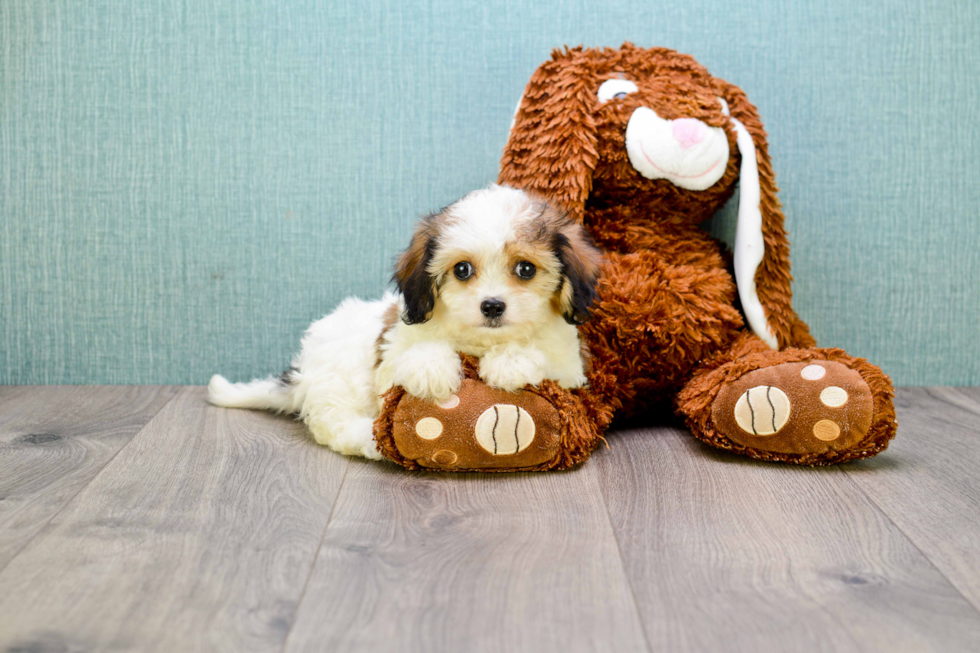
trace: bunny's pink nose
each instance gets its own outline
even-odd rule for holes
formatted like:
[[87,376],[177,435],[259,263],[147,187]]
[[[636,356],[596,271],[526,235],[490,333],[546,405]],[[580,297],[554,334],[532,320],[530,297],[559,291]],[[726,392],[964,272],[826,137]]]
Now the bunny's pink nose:
[[674,137],[681,147],[686,149],[701,142],[705,137],[707,132],[706,125],[699,120],[691,118],[685,118],[672,121],[672,132]]

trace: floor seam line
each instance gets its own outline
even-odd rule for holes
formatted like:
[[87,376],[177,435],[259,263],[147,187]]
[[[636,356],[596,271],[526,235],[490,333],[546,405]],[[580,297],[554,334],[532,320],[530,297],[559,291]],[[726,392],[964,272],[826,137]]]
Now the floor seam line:
[[342,492],[351,464],[350,458],[345,456],[346,463],[343,475],[334,501],[317,545],[315,554],[311,563],[310,569],[296,604],[296,610],[291,621],[289,629],[284,638],[280,653],[284,653],[286,649],[290,637],[296,624],[296,620],[307,592],[308,587],[314,573],[325,538],[340,499]]
[[[629,589],[631,598],[633,601],[634,609],[647,651],[654,653],[639,606],[635,591],[628,572],[625,559],[619,537],[613,522],[606,495],[605,488],[601,482],[601,473],[598,468],[596,472],[602,504],[605,509],[608,524],[615,543],[623,574],[624,579]],[[601,464],[601,461],[594,461],[597,462]]]
[[949,584],[974,610],[980,617],[980,606],[976,605],[969,597],[964,594],[957,585],[933,560],[918,544],[866,490],[855,480],[851,477],[847,470],[838,468],[838,470],[847,480],[853,486],[874,506],[919,553],[923,558],[940,576],[946,580]]
[[186,386],[177,386],[177,391],[165,402],[151,416],[115,454],[105,462],[101,469],[55,512],[44,522],[43,526],[18,549],[0,568],[0,574],[38,537],[42,534],[49,524],[77,499],[79,495],[93,483],[116,458],[150,424],[162,410],[171,404]]

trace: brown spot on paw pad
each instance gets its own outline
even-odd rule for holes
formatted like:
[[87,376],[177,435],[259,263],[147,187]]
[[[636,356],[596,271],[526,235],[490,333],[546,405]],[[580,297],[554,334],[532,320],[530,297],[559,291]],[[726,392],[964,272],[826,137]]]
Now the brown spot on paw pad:
[[446,450],[439,450],[433,454],[431,458],[434,463],[445,466],[453,465],[457,461],[458,457],[454,452]]
[[750,372],[721,389],[712,406],[712,419],[719,432],[738,445],[764,451],[795,454],[820,453],[845,450],[857,445],[868,432],[873,414],[873,401],[870,388],[858,372],[839,362],[821,361],[782,363]]
[[816,438],[823,441],[832,441],[837,439],[840,435],[841,431],[839,426],[834,422],[830,420],[819,420],[813,427],[813,433]]
[[554,459],[560,451],[560,424],[556,410],[547,400],[534,393],[522,391],[511,393],[491,388],[474,379],[464,379],[458,392],[449,401],[438,404],[406,394],[396,407],[392,427],[392,435],[400,454],[424,467],[447,470],[505,470],[529,468]]

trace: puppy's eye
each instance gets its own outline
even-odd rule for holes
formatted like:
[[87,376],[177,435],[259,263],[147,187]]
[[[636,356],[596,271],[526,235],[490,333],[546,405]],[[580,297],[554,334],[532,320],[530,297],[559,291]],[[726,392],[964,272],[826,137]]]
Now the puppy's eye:
[[536,269],[535,265],[527,261],[522,261],[517,264],[515,271],[516,275],[523,280],[530,280],[536,275]]
[[597,92],[597,96],[600,102],[604,103],[612,99],[623,99],[630,93],[637,92],[638,89],[634,82],[624,79],[608,79],[601,84]]
[[453,269],[454,276],[460,281],[464,281],[468,279],[473,275],[474,269],[471,263],[463,261],[456,264]]

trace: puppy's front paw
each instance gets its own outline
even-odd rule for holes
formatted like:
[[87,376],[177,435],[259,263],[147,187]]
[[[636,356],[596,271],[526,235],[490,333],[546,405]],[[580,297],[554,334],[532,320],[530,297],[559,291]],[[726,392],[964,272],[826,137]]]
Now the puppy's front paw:
[[569,389],[574,389],[583,387],[589,382],[584,372],[578,371],[570,375],[559,377],[555,379],[562,388]]
[[523,348],[515,346],[499,348],[493,348],[480,360],[480,376],[488,385],[508,391],[513,392],[522,388],[527,384],[536,385],[544,380],[546,361],[543,353],[533,348]]
[[462,376],[462,368],[459,356],[447,345],[439,343],[422,343],[415,345],[399,356],[392,383],[403,387],[410,395],[439,402],[445,400],[459,389]]

